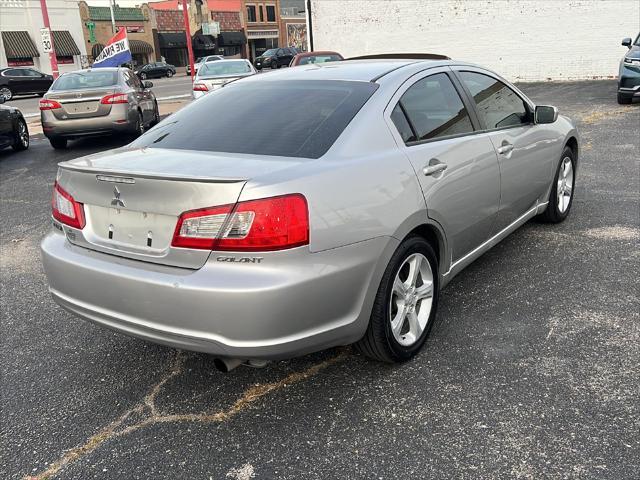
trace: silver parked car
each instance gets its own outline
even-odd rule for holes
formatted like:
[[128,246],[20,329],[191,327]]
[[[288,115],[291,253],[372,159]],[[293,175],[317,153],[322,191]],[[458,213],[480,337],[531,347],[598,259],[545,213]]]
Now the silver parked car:
[[553,223],[562,221],[570,213],[578,164],[578,135],[572,122],[549,106],[538,106],[503,78],[481,67],[449,60],[388,59],[348,61],[283,70],[234,82],[179,111],[127,147],[61,163],[53,193],[53,230],[42,242],[43,263],[53,297],[63,307],[85,319],[128,334],[175,347],[210,352],[230,368],[241,360],[284,358],[355,342],[360,352],[384,362],[409,360],[422,347],[436,315],[440,290],[466,266],[534,216]]
[[41,120],[44,133],[54,148],[66,148],[69,139],[89,136],[111,134],[126,134],[138,136],[144,132],[146,128],[155,125],[159,120],[159,113],[156,98],[150,88],[154,85],[147,81],[141,81],[129,68],[100,68],[75,71],[63,74],[53,84],[40,102]]
[[229,82],[258,73],[248,60],[242,59],[235,59],[233,60],[220,60],[202,64],[199,69],[193,83],[193,98],[197,99],[216,89],[220,88]]

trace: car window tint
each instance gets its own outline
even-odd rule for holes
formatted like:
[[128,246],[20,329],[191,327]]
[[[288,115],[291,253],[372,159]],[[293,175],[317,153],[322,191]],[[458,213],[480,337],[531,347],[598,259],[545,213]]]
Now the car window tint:
[[462,71],[459,75],[473,97],[480,117],[487,129],[505,128],[530,123],[530,114],[524,101],[513,90],[503,83],[487,75],[473,72]]
[[41,74],[38,72],[34,70],[28,69],[24,69],[23,72],[24,76],[31,77],[41,77]]
[[412,142],[416,140],[415,136],[408,121],[406,116],[402,110],[400,103],[397,103],[391,114],[391,118],[402,138],[405,143]]
[[7,70],[5,73],[6,76],[18,77],[22,77],[23,75],[23,70],[19,69],[9,69],[11,70]]
[[313,56],[309,56],[300,58],[299,65],[314,63],[323,63],[336,61],[340,61],[342,59],[336,55],[317,55]]
[[[319,158],[329,149],[379,85],[368,82],[303,80],[295,81],[234,82],[209,94],[174,114],[170,118],[131,144],[134,149],[142,147],[176,149],[309,158]],[[277,115],[272,112],[284,112]]]
[[473,132],[473,127],[467,111],[460,97],[448,76],[444,72],[421,79],[409,88],[401,97],[400,102],[406,113],[417,135],[417,140],[426,140],[446,136]]

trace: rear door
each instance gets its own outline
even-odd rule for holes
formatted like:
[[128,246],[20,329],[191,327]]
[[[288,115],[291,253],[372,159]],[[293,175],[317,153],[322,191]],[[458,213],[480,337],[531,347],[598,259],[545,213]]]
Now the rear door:
[[491,139],[498,155],[501,177],[501,205],[495,227],[496,232],[503,229],[536,205],[545,194],[549,186],[550,173],[554,159],[555,142],[540,128],[533,121],[533,106],[515,91],[498,78],[483,70],[459,67],[456,72],[461,82],[474,100],[480,123]]
[[452,250],[452,258],[454,262],[488,239],[492,231],[500,200],[500,175],[495,151],[488,134],[477,134],[477,120],[469,113],[469,109],[452,80],[453,73],[447,68],[429,70],[411,78],[396,94],[387,108],[386,113],[397,141],[409,158],[419,179],[427,205],[428,215],[443,226]]
[[122,73],[125,83],[133,92],[137,103],[143,113],[143,119],[145,123],[151,121],[154,115],[154,109],[153,98],[150,90],[144,88],[142,82],[135,73],[129,70],[123,70]]
[[9,69],[4,71],[3,75],[7,80],[7,84],[10,89],[14,95],[29,92],[29,86],[28,79],[25,78],[23,69],[19,69]]
[[30,87],[32,92],[36,92],[39,93],[47,91],[51,83],[49,79],[42,73],[32,69],[25,69],[23,73],[26,79],[29,79],[31,85]]

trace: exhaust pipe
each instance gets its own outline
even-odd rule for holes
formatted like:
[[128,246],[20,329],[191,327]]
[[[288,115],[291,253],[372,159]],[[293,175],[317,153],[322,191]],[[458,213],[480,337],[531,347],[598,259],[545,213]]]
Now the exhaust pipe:
[[241,365],[245,360],[234,358],[214,358],[214,365],[219,372],[227,373]]

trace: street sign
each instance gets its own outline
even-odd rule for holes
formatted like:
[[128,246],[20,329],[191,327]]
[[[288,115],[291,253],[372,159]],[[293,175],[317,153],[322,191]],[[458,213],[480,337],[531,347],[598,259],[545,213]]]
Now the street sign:
[[207,23],[203,23],[202,26],[202,34],[207,35],[211,35],[216,36],[220,34],[220,23],[218,22],[211,22]]
[[52,48],[51,35],[49,28],[43,28],[39,31],[41,31],[41,36],[43,51],[44,53],[48,53],[52,52]]

